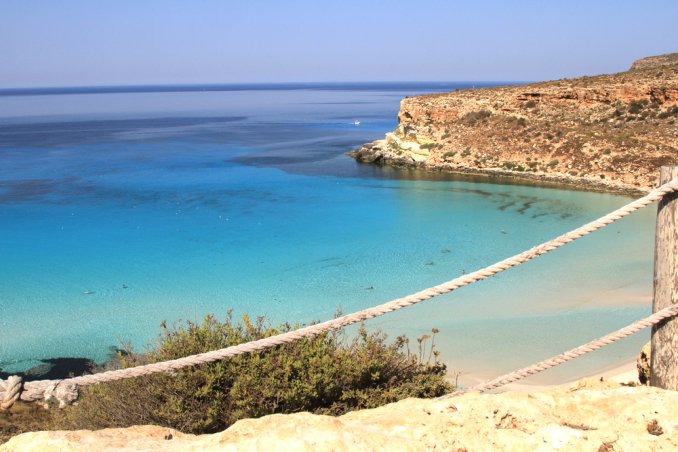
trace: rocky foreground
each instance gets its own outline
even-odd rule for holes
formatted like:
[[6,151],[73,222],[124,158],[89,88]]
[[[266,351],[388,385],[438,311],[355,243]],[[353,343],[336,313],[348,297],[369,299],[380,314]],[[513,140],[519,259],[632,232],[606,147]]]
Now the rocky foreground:
[[401,103],[398,127],[383,139],[365,145],[349,154],[361,162],[439,170],[508,176],[627,192],[643,192],[657,185],[660,166],[678,164],[678,53],[642,59],[634,63],[629,71],[615,74],[504,87],[468,90],[406,98]]
[[290,415],[275,415],[239,421],[226,431],[210,435],[186,435],[164,427],[146,426],[96,431],[22,433],[0,447],[0,451],[56,450],[60,451],[145,450],[181,451],[252,450],[452,450],[568,450],[597,451],[678,450],[678,393],[644,386],[629,386],[593,379],[546,391],[530,393],[508,392],[500,394],[485,394],[471,393],[444,400],[427,400],[409,399],[376,409],[353,412],[337,418],[301,413]]

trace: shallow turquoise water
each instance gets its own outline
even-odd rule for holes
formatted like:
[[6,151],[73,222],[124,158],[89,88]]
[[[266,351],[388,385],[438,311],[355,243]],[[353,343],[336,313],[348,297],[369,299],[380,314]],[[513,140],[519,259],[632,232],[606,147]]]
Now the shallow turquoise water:
[[[140,350],[156,338],[161,320],[198,319],[208,313],[224,314],[228,310],[266,316],[274,321],[305,322],[330,318],[339,307],[346,313],[388,301],[482,267],[562,233],[628,202],[626,197],[549,188],[483,183],[446,176],[388,170],[357,165],[343,153],[392,129],[399,99],[413,92],[375,87],[371,89],[250,91],[207,93],[130,93],[0,97],[5,104],[0,119],[0,366],[5,372],[25,370],[47,357],[89,357],[102,362],[119,339],[132,341]],[[373,321],[367,325],[415,338],[438,327],[436,342],[450,368],[466,375],[488,376],[522,366],[604,334],[646,314],[652,278],[653,209],[647,209],[581,241],[491,279]],[[632,358],[649,335],[643,334],[544,376],[541,381],[561,381]]]

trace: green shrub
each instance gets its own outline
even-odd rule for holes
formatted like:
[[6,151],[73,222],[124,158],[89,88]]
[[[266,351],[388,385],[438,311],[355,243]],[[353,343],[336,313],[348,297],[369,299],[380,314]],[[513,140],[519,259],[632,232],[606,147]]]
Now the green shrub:
[[634,115],[639,113],[643,110],[644,106],[648,104],[647,100],[643,100],[639,101],[638,100],[634,100],[629,104],[629,108],[628,109],[629,113],[634,114]]
[[493,114],[489,111],[485,110],[470,112],[464,115],[463,119],[467,124],[472,126],[476,124],[477,122],[482,121],[490,117]]
[[674,107],[658,114],[658,118],[663,119],[667,118],[671,116],[678,116],[678,106],[674,106]]
[[403,151],[402,150],[399,145],[394,141],[390,141],[387,146],[388,150],[389,150],[396,153]]
[[[438,361],[439,352],[434,347],[435,332],[418,339],[419,353],[410,353],[408,340],[401,336],[388,345],[382,333],[370,334],[361,326],[356,337],[349,341],[340,333],[330,333],[265,350],[177,371],[174,375],[159,374],[87,387],[82,390],[78,404],[56,412],[54,419],[55,428],[95,429],[150,424],[171,427],[187,433],[204,433],[221,431],[238,420],[276,413],[310,412],[337,415],[351,410],[374,407],[409,397],[433,397],[442,395],[452,389],[445,379],[446,366]],[[254,323],[246,316],[239,322],[234,322],[230,313],[223,323],[208,315],[202,323],[187,322],[164,331],[155,350],[146,355],[119,356],[120,367],[129,367],[141,363],[163,361],[222,348],[292,330],[288,323],[274,328],[260,318]]]
[[510,116],[505,119],[510,127],[526,127],[527,125],[527,120],[522,117]]
[[529,100],[525,105],[526,108],[534,108],[536,106],[536,102],[533,100]]

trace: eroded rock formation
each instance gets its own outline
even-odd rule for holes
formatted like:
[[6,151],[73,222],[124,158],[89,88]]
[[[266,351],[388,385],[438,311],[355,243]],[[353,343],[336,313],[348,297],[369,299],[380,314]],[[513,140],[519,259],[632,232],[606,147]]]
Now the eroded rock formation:
[[622,73],[514,86],[468,90],[407,98],[402,101],[398,118],[400,125],[383,139],[368,144],[349,154],[363,162],[455,171],[509,175],[630,191],[645,191],[657,185],[659,166],[678,164],[678,53],[647,58],[634,63],[632,69]]

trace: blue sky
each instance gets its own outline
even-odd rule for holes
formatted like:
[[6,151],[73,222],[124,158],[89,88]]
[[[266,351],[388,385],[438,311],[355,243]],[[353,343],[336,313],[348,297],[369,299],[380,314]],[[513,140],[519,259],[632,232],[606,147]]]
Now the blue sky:
[[561,1],[488,1],[382,0],[345,1],[133,0],[99,1],[87,0],[0,0],[0,87],[199,83],[318,81],[454,81],[541,80],[616,72],[627,69],[633,60],[646,56],[678,51],[678,1],[575,0]]

